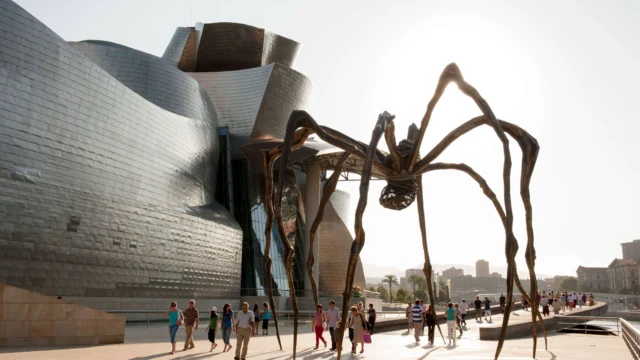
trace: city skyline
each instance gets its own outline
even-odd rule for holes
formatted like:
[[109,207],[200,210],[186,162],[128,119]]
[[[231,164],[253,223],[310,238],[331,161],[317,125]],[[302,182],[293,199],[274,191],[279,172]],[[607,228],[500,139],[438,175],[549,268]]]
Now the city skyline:
[[[314,82],[308,110],[322,125],[333,126],[361,141],[367,141],[376,116],[385,109],[396,115],[396,129],[403,129],[420,119],[444,65],[455,60],[466,79],[482,93],[499,118],[519,124],[537,138],[542,149],[531,187],[538,273],[575,275],[577,266],[605,266],[614,258],[622,258],[619,244],[640,238],[635,221],[640,191],[635,185],[640,179],[640,165],[632,160],[640,148],[633,135],[636,131],[633,90],[640,77],[636,63],[640,56],[640,46],[632,37],[640,28],[632,17],[640,5],[626,2],[611,4],[573,4],[545,1],[514,4],[502,1],[493,4],[428,2],[413,5],[353,2],[342,4],[338,13],[331,4],[272,4],[268,7],[258,2],[159,2],[152,7],[143,2],[117,1],[101,3],[75,1],[63,6],[44,1],[20,0],[16,1],[67,40],[94,39],[112,41],[160,56],[176,26],[192,26],[196,22],[238,22],[266,28],[304,44],[295,68]],[[472,263],[481,257],[495,265],[506,266],[503,228],[492,207],[474,183],[459,175],[442,174],[425,177],[427,229],[432,263]],[[422,251],[408,251],[421,245],[415,205],[402,212],[383,210],[376,201],[383,182],[373,181],[364,224],[368,237],[361,256],[364,263],[393,266],[422,263]],[[500,194],[501,148],[489,129],[484,129],[472,134],[443,154],[443,160],[470,163]],[[480,114],[473,103],[451,86],[437,107],[422,152],[461,122]],[[516,235],[519,241],[518,270],[525,270],[524,255],[525,237],[523,208],[517,194],[519,155],[514,144],[512,186]],[[357,201],[358,182],[343,182],[337,187],[350,193],[353,210]],[[331,56],[331,67],[319,60]],[[598,171],[583,177],[597,163]],[[473,16],[459,13],[460,6]],[[261,11],[246,12],[248,6]],[[113,19],[123,26],[113,27]]]

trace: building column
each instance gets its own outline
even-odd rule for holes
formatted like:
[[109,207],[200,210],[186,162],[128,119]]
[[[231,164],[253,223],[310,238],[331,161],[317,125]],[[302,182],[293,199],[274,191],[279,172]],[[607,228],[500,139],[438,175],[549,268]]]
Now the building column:
[[[306,221],[305,230],[306,243],[304,249],[305,259],[304,257],[305,296],[312,296],[312,288],[306,270],[306,263],[309,253],[310,230],[313,222],[316,218],[321,196],[321,168],[319,162],[314,161],[306,163],[306,181],[304,201],[305,217]],[[319,264],[320,260],[319,253],[319,235],[317,232],[313,252],[315,260],[313,268],[313,277],[319,287]]]

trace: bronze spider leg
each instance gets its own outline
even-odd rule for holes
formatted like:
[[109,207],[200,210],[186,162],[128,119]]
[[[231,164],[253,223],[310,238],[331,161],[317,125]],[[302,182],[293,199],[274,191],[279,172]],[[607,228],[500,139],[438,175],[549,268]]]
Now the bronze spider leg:
[[[271,240],[271,232],[275,213],[278,230],[284,249],[285,267],[291,292],[292,306],[294,310],[294,360],[297,343],[297,330],[299,313],[295,296],[295,291],[291,269],[293,257],[293,248],[285,237],[284,226],[282,222],[281,209],[282,192],[288,159],[292,151],[300,148],[311,134],[315,133],[323,140],[332,145],[364,158],[364,154],[361,149],[367,147],[349,137],[337,138],[329,134],[328,128],[320,127],[311,116],[303,111],[293,111],[288,121],[284,144],[263,153],[263,166],[265,170],[265,209],[267,213],[267,223],[265,227],[266,250],[270,248]],[[275,210],[273,200],[273,164],[281,155],[283,158],[281,164],[276,197]],[[272,289],[271,260],[267,253],[265,263],[270,303],[274,305]],[[387,173],[391,171],[382,164],[374,161],[374,164],[378,169]],[[278,322],[276,322],[276,331],[280,345]],[[335,131],[331,131],[332,134],[341,134]],[[378,154],[377,148],[372,154]],[[304,129],[296,131],[299,127]]]
[[[529,188],[530,181],[539,150],[538,142],[523,129],[505,121],[497,120],[502,128],[517,141],[523,153],[521,177],[521,194],[524,203],[529,205],[525,207],[527,218],[531,220],[531,210]],[[451,132],[423,159],[416,163],[415,172],[420,173],[449,145],[459,137],[474,128],[484,124],[491,124],[484,115],[470,120]],[[507,286],[509,302],[506,306],[511,307],[511,300],[513,285],[514,276],[517,276],[515,261],[515,255],[518,249],[518,244],[512,230],[508,229],[505,215],[501,215],[507,236],[506,252],[508,264]],[[500,353],[503,344],[509,317],[509,312],[503,320],[503,326],[496,356]],[[533,248],[533,232],[532,221],[527,221],[528,248]],[[535,357],[537,339],[536,313],[541,320],[541,317],[536,308],[533,318],[534,347],[533,352]],[[535,280],[534,262],[527,261],[528,267]],[[542,321],[542,328],[545,338],[545,349],[547,344],[546,331]],[[529,251],[529,256],[535,255],[535,251]],[[537,289],[537,284],[532,284],[533,290]],[[500,205],[496,198],[494,205]],[[496,207],[500,213],[502,207]],[[521,283],[518,290],[522,291]]]
[[313,267],[315,260],[313,250],[317,231],[323,219],[325,208],[335,190],[344,164],[351,154],[346,151],[340,158],[337,163],[330,178],[325,183],[323,187],[322,197],[317,212],[316,217],[314,220],[310,229],[309,248],[309,253],[307,261],[307,272],[311,285],[315,304],[319,304],[319,299],[317,285],[313,275]]
[[365,233],[362,223],[363,214],[367,205],[369,187],[374,159],[378,143],[385,130],[387,118],[381,114],[372,133],[372,137],[368,148],[363,166],[359,191],[360,195],[355,214],[355,237],[352,243],[345,287],[343,294],[343,306],[341,320],[342,327],[338,328],[337,339],[337,359],[341,359],[342,344],[344,337],[344,330],[348,327],[347,320],[348,307],[352,292],[352,288],[356,267],[360,253],[365,243]]
[[389,149],[390,154],[393,160],[393,168],[395,173],[400,174],[401,170],[400,155],[397,146],[395,135],[395,126],[393,121],[388,121],[386,125],[385,134],[385,140]]
[[[443,71],[438,82],[435,92],[428,104],[427,109],[423,117],[419,131],[408,159],[408,171],[416,174],[414,167],[418,158],[421,143],[429,123],[434,108],[450,82],[455,82],[464,94],[471,97],[486,117],[488,122],[493,128],[502,143],[504,156],[503,175],[503,181],[504,187],[503,192],[506,214],[506,241],[505,252],[508,260],[507,283],[508,300],[513,298],[513,279],[515,262],[508,259],[514,259],[517,251],[517,244],[513,236],[513,218],[510,187],[511,161],[511,156],[509,148],[509,141],[489,105],[480,95],[476,89],[465,81],[456,63],[450,63]],[[534,301],[532,308],[534,343],[534,358],[537,344],[536,304]],[[532,280],[532,291],[537,289],[537,284]],[[498,356],[503,340],[501,339],[496,356]],[[505,331],[504,322],[508,317],[503,318],[503,332]],[[527,264],[534,263],[528,257]],[[528,246],[527,253],[532,254]]]
[[[424,199],[422,183],[422,177],[421,175],[417,177],[417,184],[418,188],[417,197],[418,202],[417,204],[419,216],[419,220],[422,239],[423,250],[425,261],[423,271],[426,277],[428,293],[432,309],[435,313],[435,300],[433,286],[431,279],[432,267],[428,250],[426,229],[424,207]],[[444,343],[447,344],[438,322],[436,318],[436,325],[440,333]]]

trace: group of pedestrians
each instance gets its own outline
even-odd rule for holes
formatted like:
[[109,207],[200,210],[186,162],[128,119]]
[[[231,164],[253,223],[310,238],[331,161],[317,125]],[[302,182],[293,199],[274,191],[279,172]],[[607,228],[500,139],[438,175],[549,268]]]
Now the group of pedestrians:
[[[224,345],[223,353],[229,351],[234,347],[230,344],[231,331],[235,332],[237,338],[235,360],[245,360],[251,336],[258,335],[258,326],[262,315],[262,335],[268,335],[268,328],[270,317],[269,303],[263,303],[264,311],[260,313],[258,304],[254,305],[253,311],[249,311],[249,303],[243,302],[241,311],[234,313],[231,304],[227,303],[223,305],[222,317],[218,314],[217,307],[213,306],[210,311],[210,319],[205,329],[211,345],[210,353],[218,346],[215,339],[218,328],[222,329],[222,337]],[[190,300],[187,308],[183,311],[178,308],[175,301],[171,302],[169,310],[165,313],[169,318],[169,333],[172,346],[171,354],[176,354],[176,334],[182,325],[185,329],[185,341],[183,351],[194,349],[193,332],[198,330],[200,317],[200,313],[195,306],[195,300]]]
[[[492,302],[487,296],[482,301],[479,296],[476,296],[474,301],[475,311],[475,320],[481,322],[482,322],[482,318],[483,310],[484,308],[484,320],[492,323],[491,310],[491,306]],[[501,308],[504,309],[504,304],[503,306],[501,302]],[[487,317],[489,318],[487,321]],[[465,302],[465,300],[462,301]]]
[[[369,308],[365,310],[363,302],[360,302],[350,307],[347,319],[346,326],[351,344],[351,353],[356,354],[358,345],[360,345],[360,353],[364,353],[364,346],[366,338],[372,335],[375,327],[376,317],[376,311],[372,303],[369,304]],[[329,310],[324,313],[322,304],[317,305],[312,324],[312,329],[315,333],[316,343],[315,349],[318,350],[320,342],[323,342],[325,349],[328,344],[323,335],[324,330],[328,330],[331,338],[331,346],[330,351],[337,351],[336,342],[336,330],[342,326],[341,321],[341,311],[337,308],[334,300],[329,300]]]
[[[536,295],[536,300],[542,311],[542,315],[546,317],[550,315],[551,308],[555,314],[559,314],[561,312],[572,311],[577,308],[581,309],[583,305],[588,306],[592,305],[595,303],[593,294],[588,295],[585,293],[581,293],[562,291],[555,292],[551,291],[547,292],[543,291],[539,291]],[[521,294],[521,299],[524,311],[528,311],[531,304],[528,303],[525,297]]]

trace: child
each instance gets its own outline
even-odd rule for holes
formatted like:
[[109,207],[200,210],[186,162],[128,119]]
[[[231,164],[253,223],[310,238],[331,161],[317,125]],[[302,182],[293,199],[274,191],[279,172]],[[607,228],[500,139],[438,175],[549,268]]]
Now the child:
[[265,302],[263,304],[264,310],[262,320],[262,335],[268,335],[268,328],[270,317],[269,303]]
[[260,315],[259,306],[258,304],[254,304],[253,311],[254,317],[254,321],[252,324],[252,336],[254,335],[258,335],[258,327],[260,320]]
[[463,332],[461,325],[461,322],[462,318],[461,313],[459,309],[459,305],[457,302],[454,306],[456,322],[456,327],[460,332],[460,337],[462,336]]
[[215,337],[217,326],[218,320],[217,309],[214,305],[211,310],[210,321],[209,325],[206,329],[208,335],[208,339],[211,343],[211,347],[210,352],[212,352],[218,345],[215,341]]

